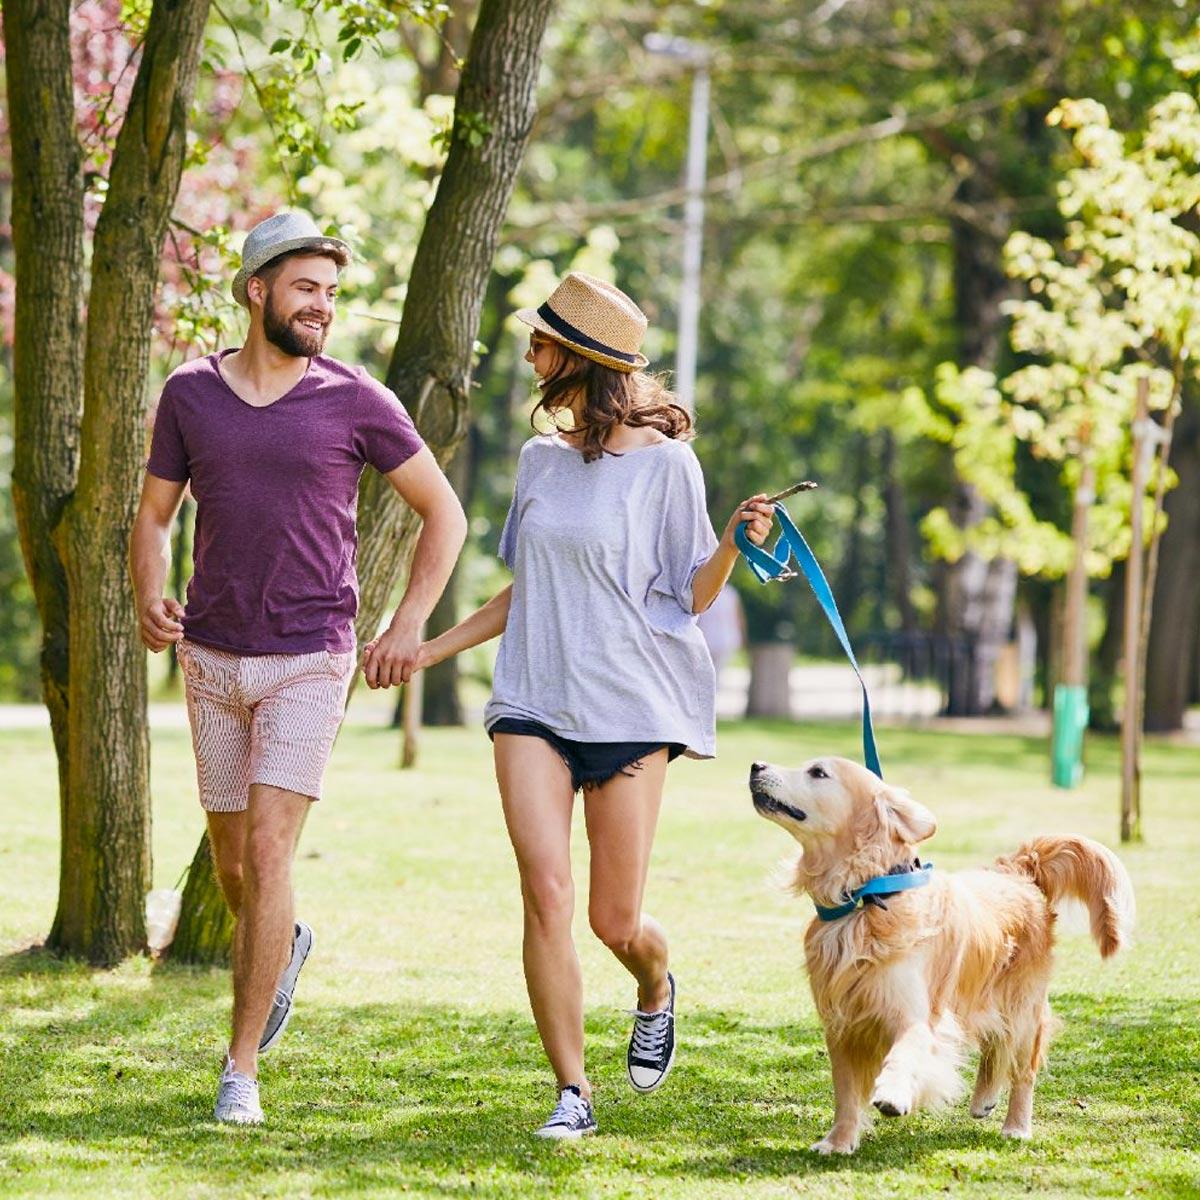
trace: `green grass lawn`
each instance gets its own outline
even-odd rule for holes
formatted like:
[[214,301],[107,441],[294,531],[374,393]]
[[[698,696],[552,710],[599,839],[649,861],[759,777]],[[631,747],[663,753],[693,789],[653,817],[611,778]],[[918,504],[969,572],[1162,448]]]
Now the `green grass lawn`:
[[[802,967],[801,936],[812,910],[774,886],[772,871],[792,847],[784,832],[753,816],[744,780],[752,758],[791,764],[825,751],[855,755],[856,728],[755,723],[722,730],[720,759],[672,766],[647,903],[670,931],[679,990],[680,1059],[668,1087],[653,1097],[634,1096],[623,1079],[632,983],[586,929],[585,840],[577,824],[579,940],[586,981],[589,1063],[602,1133],[580,1144],[545,1146],[528,1136],[554,1098],[528,1012],[521,973],[519,896],[482,732],[427,731],[419,770],[399,772],[394,732],[349,724],[337,748],[327,788],[305,831],[296,869],[299,910],[318,934],[286,1040],[263,1064],[264,1128],[217,1127],[210,1115],[230,996],[226,973],[136,962],[98,973],[26,949],[44,934],[52,914],[58,861],[55,777],[48,733],[0,732],[0,822],[0,1195],[108,1197],[371,1196],[889,1197],[894,1196],[1200,1196],[1200,1034],[1196,1018],[1200,985],[1200,750],[1150,745],[1145,768],[1146,843],[1124,854],[1140,898],[1138,940],[1130,953],[1103,965],[1081,927],[1063,935],[1053,1001],[1065,1023],[1037,1092],[1033,1141],[1014,1145],[999,1137],[999,1120],[973,1122],[964,1108],[877,1124],[854,1159],[822,1160],[807,1151],[832,1120],[828,1067]],[[944,869],[985,861],[1038,831],[1077,831],[1114,844],[1117,822],[1116,744],[1092,739],[1087,785],[1069,794],[1048,787],[1046,747],[1031,739],[882,730],[885,770],[936,811],[942,824],[929,855]],[[157,885],[174,884],[202,829],[186,732],[158,732],[153,745]]]

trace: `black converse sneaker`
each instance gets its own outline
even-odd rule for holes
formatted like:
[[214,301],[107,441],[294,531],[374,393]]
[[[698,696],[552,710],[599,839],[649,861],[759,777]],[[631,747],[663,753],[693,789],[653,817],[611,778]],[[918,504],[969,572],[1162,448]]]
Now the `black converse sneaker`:
[[635,1021],[627,1055],[628,1079],[635,1090],[645,1093],[653,1092],[665,1081],[672,1068],[675,1054],[674,1010],[676,989],[673,975],[668,971],[670,996],[667,1008],[653,1012],[645,1012],[639,1009],[632,1010]]
[[314,944],[313,930],[305,922],[296,922],[291,956],[278,981],[273,1005],[268,1017],[259,1045],[259,1053],[265,1053],[274,1047],[282,1037],[291,1015],[293,996],[300,971]]
[[598,1127],[591,1104],[587,1099],[583,1098],[579,1086],[568,1085],[561,1090],[556,1106],[548,1120],[535,1132],[535,1136],[547,1139],[574,1139],[596,1132]]

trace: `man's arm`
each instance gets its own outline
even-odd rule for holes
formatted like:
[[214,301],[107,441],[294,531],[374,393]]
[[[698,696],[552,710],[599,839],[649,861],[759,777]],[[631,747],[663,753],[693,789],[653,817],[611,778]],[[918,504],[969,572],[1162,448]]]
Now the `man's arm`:
[[386,631],[366,647],[363,666],[366,683],[373,688],[387,687],[410,681],[420,647],[422,627],[447,584],[466,537],[467,521],[460,502],[428,447],[424,447],[386,477],[404,501],[419,515],[423,523],[414,553],[406,592]]
[[183,638],[183,627],[180,622],[185,610],[176,599],[162,597],[170,555],[170,532],[187,484],[163,479],[147,473],[144,478],[143,488],[131,535],[129,551],[130,569],[141,638],[147,647],[157,653]]

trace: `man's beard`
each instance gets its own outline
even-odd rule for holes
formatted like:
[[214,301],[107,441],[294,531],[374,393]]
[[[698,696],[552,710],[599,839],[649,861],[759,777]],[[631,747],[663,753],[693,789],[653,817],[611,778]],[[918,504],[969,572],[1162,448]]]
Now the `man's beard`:
[[[265,337],[282,352],[293,357],[313,357],[322,353],[328,332],[327,323],[318,331],[311,330],[299,323],[299,313],[290,318],[282,317],[274,305],[272,296],[268,291],[263,313],[263,328]],[[314,315],[312,319],[321,320]]]

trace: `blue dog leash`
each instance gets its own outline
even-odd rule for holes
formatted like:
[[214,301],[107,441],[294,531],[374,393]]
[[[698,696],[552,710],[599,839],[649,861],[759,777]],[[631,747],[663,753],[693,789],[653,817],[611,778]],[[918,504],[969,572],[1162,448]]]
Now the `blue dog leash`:
[[[777,502],[774,507],[783,532],[773,551],[754,545],[746,535],[744,523],[739,525],[735,533],[735,543],[760,583],[791,578],[797,574],[789,565],[793,556],[836,634],[859,680],[863,697],[863,747],[866,766],[881,779],[882,774],[872,722],[868,692],[830,587],[814,555],[782,504]],[[898,875],[887,879],[904,878]]]

